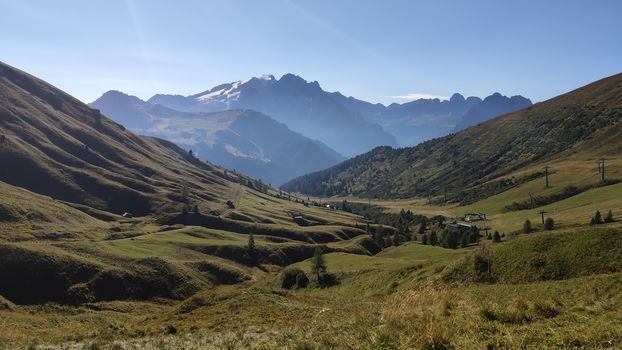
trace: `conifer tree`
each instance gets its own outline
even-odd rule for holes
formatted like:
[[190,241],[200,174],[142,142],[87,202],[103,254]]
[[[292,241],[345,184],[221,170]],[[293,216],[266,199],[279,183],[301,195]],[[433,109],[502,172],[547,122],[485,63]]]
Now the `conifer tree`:
[[312,272],[315,276],[319,285],[322,286],[322,276],[327,272],[327,268],[321,247],[316,247],[315,249],[313,258],[311,262],[311,268]]
[[250,234],[248,239],[247,246],[247,252],[249,260],[252,264],[257,264],[258,262],[258,255],[254,238],[253,234]]
[[429,238],[429,243],[434,246],[438,244],[438,237],[436,232],[434,231],[432,231]]
[[395,231],[394,235],[393,236],[393,242],[392,242],[394,246],[398,246],[400,243],[400,238],[399,231]]
[[613,215],[611,210],[609,210],[607,215],[606,216],[604,220],[605,223],[609,223],[614,222]]
[[428,238],[427,234],[423,234],[422,237],[422,239],[421,244],[423,245],[427,245],[428,243]]
[[493,237],[493,241],[494,243],[498,243],[501,242],[501,237],[498,231],[495,230],[492,237]]

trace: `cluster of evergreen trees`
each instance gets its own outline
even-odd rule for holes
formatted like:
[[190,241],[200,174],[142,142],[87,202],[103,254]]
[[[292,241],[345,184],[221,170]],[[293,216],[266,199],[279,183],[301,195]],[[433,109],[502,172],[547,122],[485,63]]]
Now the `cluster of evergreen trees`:
[[462,229],[460,230],[450,229],[446,227],[441,231],[440,235],[434,230],[428,234],[424,233],[422,237],[422,244],[427,244],[435,246],[438,245],[445,248],[454,249],[460,247],[464,248],[471,244],[477,244],[480,239],[480,234],[479,230],[476,226],[472,226],[471,229]]
[[592,217],[590,221],[590,225],[595,225],[614,222],[612,211],[610,209],[609,211],[605,218],[603,219],[601,214],[599,210],[597,210],[594,216],[595,217]]

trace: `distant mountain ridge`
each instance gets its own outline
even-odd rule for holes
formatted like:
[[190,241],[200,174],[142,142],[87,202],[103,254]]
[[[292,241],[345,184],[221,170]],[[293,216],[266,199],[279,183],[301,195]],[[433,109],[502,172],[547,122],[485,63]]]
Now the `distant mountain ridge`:
[[286,126],[261,113],[250,110],[229,109],[224,111],[207,113],[201,112],[194,113],[182,112],[160,105],[144,101],[117,91],[109,91],[90,104],[118,122],[141,134],[164,138],[194,152],[196,156],[227,168],[238,170],[275,185],[279,185],[295,177],[334,165],[344,160],[343,156],[323,144],[292,131]]
[[470,108],[462,117],[459,123],[454,127],[453,131],[456,132],[486,121],[496,116],[512,112],[531,106],[532,104],[531,100],[519,95],[508,97],[504,96],[499,93],[494,93]]
[[314,139],[321,140],[330,147],[347,156],[353,156],[368,151],[377,146],[411,146],[433,138],[442,136],[496,116],[529,106],[532,102],[522,96],[506,97],[496,93],[483,100],[478,97],[465,98],[456,92],[449,100],[421,99],[401,104],[395,103],[388,106],[375,104],[351,97],[347,97],[339,92],[325,92],[316,81],[309,82],[293,74],[285,74],[279,79],[269,75],[219,85],[203,92],[189,96],[156,94],[148,102],[187,112],[211,112],[232,109],[253,109],[270,116],[294,130]]
[[530,100],[521,96],[506,97],[498,93],[488,96],[483,101],[480,97],[471,96],[466,98],[458,93],[454,93],[448,100],[432,99],[419,99],[401,104],[395,103],[385,106],[381,104],[373,104],[350,97],[346,97],[338,93],[333,93],[334,97],[349,108],[355,111],[369,121],[380,125],[387,131],[394,135],[401,146],[412,146],[428,140],[455,132],[497,116],[530,106],[532,104]]
[[398,146],[395,138],[376,124],[370,122],[357,113],[349,109],[320,87],[318,82],[308,82],[296,75],[286,74],[277,80],[271,75],[220,85],[201,93],[185,97],[177,95],[154,95],[148,102],[187,112],[212,112],[233,109],[251,109],[265,114],[286,125],[291,129],[313,139],[319,140],[344,155],[351,156],[365,152],[379,145]]
[[[622,125],[622,73],[598,81],[573,91],[515,112],[499,116],[454,134],[427,141],[417,146],[397,149],[380,147],[330,168],[295,179],[282,186],[287,191],[326,196],[341,195],[370,196],[382,198],[406,198],[436,196],[447,193],[448,199],[462,203],[498,193],[519,180],[501,178],[509,173],[565,152],[576,155],[590,148],[592,153],[613,155],[621,153]],[[501,97],[493,96],[492,101]]]

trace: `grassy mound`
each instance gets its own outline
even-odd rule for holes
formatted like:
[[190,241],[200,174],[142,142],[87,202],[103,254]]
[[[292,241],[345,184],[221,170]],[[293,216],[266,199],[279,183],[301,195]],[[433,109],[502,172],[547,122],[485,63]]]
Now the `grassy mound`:
[[622,229],[594,229],[571,232],[558,232],[534,235],[515,240],[489,250],[483,249],[460,261],[447,268],[443,276],[446,281],[464,281],[495,282],[507,284],[517,284],[551,280],[562,280],[592,275],[618,272],[622,271]]
[[493,252],[492,270],[495,279],[503,283],[521,283],[548,280],[557,280],[589,275],[622,271],[622,229],[594,229],[585,231],[553,233],[538,235],[524,239],[520,239],[500,247]]

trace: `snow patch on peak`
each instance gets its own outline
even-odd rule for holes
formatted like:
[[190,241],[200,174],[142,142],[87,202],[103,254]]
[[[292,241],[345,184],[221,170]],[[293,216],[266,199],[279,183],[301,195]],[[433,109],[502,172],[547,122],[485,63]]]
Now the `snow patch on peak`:
[[269,74],[265,74],[258,78],[261,80],[272,81],[276,80],[275,79],[275,77],[273,75]]

